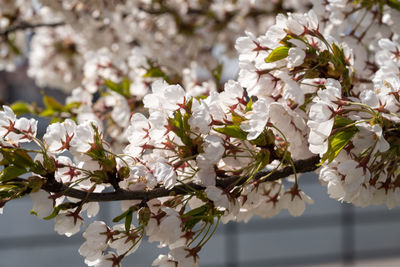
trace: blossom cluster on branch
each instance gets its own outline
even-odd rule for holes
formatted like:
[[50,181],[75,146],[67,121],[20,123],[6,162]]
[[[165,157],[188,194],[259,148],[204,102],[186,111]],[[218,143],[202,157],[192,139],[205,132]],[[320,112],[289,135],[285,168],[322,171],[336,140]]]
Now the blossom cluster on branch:
[[[389,209],[400,205],[400,6],[397,0],[256,1],[248,0],[181,1],[65,0],[31,2],[0,0],[0,70],[12,71],[23,59],[29,62],[28,74],[38,85],[58,88],[70,94],[63,104],[44,94],[44,107],[21,102],[2,107],[0,118],[0,214],[8,201],[29,195],[33,203],[32,213],[47,220],[54,219],[56,232],[69,236],[79,232],[86,219],[97,215],[100,201],[121,201],[121,214],[111,222],[94,221],[87,226],[83,234],[85,241],[79,249],[87,265],[96,267],[121,266],[122,259],[137,250],[143,237],[169,248],[169,253],[154,260],[153,266],[199,266],[198,253],[216,231],[219,223],[249,221],[253,216],[272,217],[285,209],[293,216],[300,216],[313,201],[300,187],[299,173],[317,171],[319,179],[331,198],[361,206],[385,204]],[[38,119],[18,116],[28,114],[52,119],[43,137],[37,135]],[[238,54],[239,71],[236,77],[229,65]]]

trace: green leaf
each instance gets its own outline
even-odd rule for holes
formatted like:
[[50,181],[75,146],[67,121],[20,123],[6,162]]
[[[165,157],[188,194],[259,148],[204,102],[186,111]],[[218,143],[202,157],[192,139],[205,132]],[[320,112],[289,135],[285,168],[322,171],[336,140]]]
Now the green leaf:
[[205,213],[209,210],[209,206],[210,205],[207,204],[203,205],[197,208],[193,209],[182,215],[182,217],[187,217],[203,215]]
[[260,170],[264,169],[266,165],[270,163],[270,158],[271,158],[270,154],[271,154],[269,150],[267,149],[261,149],[259,153],[258,152],[255,158],[256,160],[259,164],[256,170],[257,173]]
[[400,11],[400,1],[396,0],[388,0],[387,3],[388,6],[397,10]]
[[47,109],[45,110],[40,113],[39,112],[39,116],[44,117],[49,117],[55,114],[55,111],[50,109]]
[[214,128],[214,130],[220,133],[227,135],[227,136],[237,138],[242,140],[246,140],[247,138],[247,133],[241,129],[239,125],[227,125],[227,126],[220,128]]
[[124,96],[129,97],[130,95],[130,86],[131,82],[128,78],[124,78],[121,84],[121,89]]
[[211,72],[215,81],[217,85],[220,84],[222,72],[223,70],[223,64],[218,64],[216,67],[211,70]]
[[59,213],[61,209],[61,205],[60,205],[56,207],[55,207],[52,213],[48,216],[43,218],[43,219],[48,220],[50,220],[56,217]]
[[56,123],[59,122],[61,123],[63,120],[62,118],[55,117],[50,120],[50,124]]
[[154,67],[147,70],[147,72],[142,76],[145,78],[158,77],[162,78],[168,82],[169,78],[160,68]]
[[[181,139],[184,144],[188,146],[192,146],[192,141],[185,129],[185,127],[190,129],[188,122],[189,117],[183,118],[181,113],[180,110],[179,110],[174,113],[174,118],[170,118],[168,119],[170,127],[172,127],[172,131]],[[186,121],[186,123],[184,123],[184,118]]]
[[265,60],[266,63],[270,63],[286,58],[288,55],[289,47],[283,46],[282,46],[274,49],[268,56]]
[[151,216],[151,212],[149,208],[147,207],[143,207],[139,209],[138,214],[138,220],[139,224],[145,226],[147,225],[149,221]]
[[30,106],[28,104],[21,101],[20,102],[16,102],[10,106],[14,113],[18,116],[24,114],[31,113]]
[[126,211],[113,219],[112,221],[115,222],[115,223],[120,221],[125,218],[128,214],[128,213],[137,211],[138,209],[138,207],[136,206],[134,206],[130,208]]
[[28,154],[26,151],[17,149],[10,149],[2,148],[1,151],[8,164],[12,164],[18,167],[23,168],[27,168],[33,166],[34,163],[32,159]]
[[348,144],[351,139],[356,133],[359,130],[354,126],[343,130],[339,131],[335,133],[328,138],[328,150],[325,154],[321,160],[322,161],[318,164],[320,165],[328,159],[328,163],[332,162],[344,147]]
[[32,192],[37,192],[42,186],[45,182],[46,181],[42,178],[37,176],[33,176],[28,179],[28,185],[32,190]]
[[68,104],[65,106],[65,108],[67,111],[71,111],[73,109],[79,108],[81,105],[81,103],[79,102],[72,102]]
[[182,126],[183,124],[183,129],[188,132],[190,131],[190,125],[188,119],[189,121],[190,115],[191,114],[185,113],[183,117],[183,121]]
[[58,102],[58,101],[53,98],[49,96],[45,95],[43,98],[43,101],[47,109],[56,111],[60,112],[64,111],[64,106]]
[[40,161],[36,160],[34,164],[31,166],[30,171],[33,173],[38,174],[44,176],[47,174],[47,170],[45,169]]
[[193,209],[182,215],[183,219],[183,220],[185,223],[184,229],[186,230],[191,229],[199,222],[208,220],[207,218],[209,210],[210,210],[210,206],[209,204],[205,204],[197,208]]
[[16,55],[22,55],[21,51],[17,46],[15,43],[15,34],[13,38],[12,37],[11,39],[9,35],[8,38],[6,40],[8,44],[12,50]]
[[23,168],[15,166],[11,166],[4,168],[0,173],[0,182],[5,182],[13,179],[28,172],[25,168]]
[[339,115],[336,115],[334,119],[334,123],[333,128],[335,129],[339,128],[344,127],[352,123],[354,123],[355,122],[350,119]]
[[235,112],[232,112],[232,122],[236,125],[240,125],[242,122],[246,120],[246,118],[240,115]]
[[61,210],[66,210],[71,209],[77,207],[78,204],[76,203],[71,202],[68,202],[61,204],[55,207],[54,208],[53,213],[48,216],[43,218],[43,219],[48,220],[52,219],[58,215]]
[[131,81],[127,78],[124,78],[122,82],[120,83],[115,83],[110,80],[106,80],[104,81],[107,88],[127,98],[131,97],[130,96],[130,85]]
[[20,189],[18,186],[14,185],[11,185],[7,184],[5,185],[0,185],[0,200],[3,199],[11,197],[17,192],[21,190]]
[[[334,56],[338,58],[339,59],[341,64],[346,65],[344,53],[342,48],[340,48],[334,43],[332,43],[332,47]],[[336,66],[335,66],[336,68],[338,67]]]
[[132,223],[133,211],[131,210],[130,209],[125,218],[125,229],[126,233],[129,233],[131,224]]
[[52,157],[47,156],[49,155],[44,155],[43,161],[43,165],[45,169],[46,169],[48,173],[51,173],[55,171],[57,167],[56,166],[56,162],[54,158]]
[[275,140],[275,136],[272,131],[268,131],[264,130],[257,138],[251,141],[249,141],[253,144],[261,147],[266,146],[270,144],[274,144]]
[[113,219],[112,221],[116,223],[117,222],[121,221],[122,219],[126,217],[126,215],[131,211],[129,210],[126,211]]
[[104,82],[107,88],[111,89],[111,90],[116,92],[120,94],[122,93],[122,92],[119,85],[118,84],[113,82],[110,80],[105,80]]
[[252,110],[253,100],[251,97],[250,100],[247,104],[245,110],[245,112],[251,111]]

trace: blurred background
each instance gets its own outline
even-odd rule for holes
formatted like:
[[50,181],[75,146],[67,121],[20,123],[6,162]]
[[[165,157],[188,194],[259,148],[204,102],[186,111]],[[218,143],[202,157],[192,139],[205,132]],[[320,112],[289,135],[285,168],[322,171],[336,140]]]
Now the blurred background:
[[[308,207],[302,217],[292,218],[286,210],[273,219],[262,219],[254,217],[249,223],[231,223],[220,226],[215,235],[200,253],[200,267],[230,267],[299,266],[400,266],[400,207],[389,211],[386,207],[357,208],[348,204],[329,199],[325,188],[320,185],[315,174],[309,173],[300,178],[300,188],[315,200],[315,204]],[[78,248],[83,242],[81,235],[77,234],[72,237],[59,236],[53,229],[55,222],[41,220],[29,213],[32,203],[28,197],[8,203],[4,209],[4,214],[0,216],[0,267],[42,266],[75,267],[85,266],[83,257],[79,255]],[[26,76],[24,66],[13,73],[0,72],[0,97],[6,104],[18,100],[41,103],[41,92]],[[161,253],[167,253],[167,251],[143,240],[139,249],[124,260],[123,266],[150,266],[153,260]],[[111,222],[113,218],[121,213],[120,203],[103,203],[100,212],[96,219]],[[65,96],[58,90],[45,89],[46,93],[62,101]],[[39,127],[42,135],[48,121],[40,120]]]

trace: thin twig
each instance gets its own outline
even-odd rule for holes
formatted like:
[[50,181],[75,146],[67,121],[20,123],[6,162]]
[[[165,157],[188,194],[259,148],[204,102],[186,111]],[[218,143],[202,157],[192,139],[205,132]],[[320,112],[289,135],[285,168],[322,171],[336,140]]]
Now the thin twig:
[[0,31],[0,36],[6,36],[11,33],[17,31],[22,30],[33,29],[43,27],[56,27],[61,26],[65,24],[64,22],[48,23],[43,23],[31,24],[26,22],[22,22],[18,24],[10,27],[3,31]]
[[[189,186],[193,192],[206,189],[201,185],[193,183],[189,183],[186,185],[178,185],[171,189],[167,189],[162,187],[153,189],[148,191],[142,190],[127,191],[121,189],[115,192],[91,193],[90,194],[86,191],[70,188],[61,183],[55,182],[55,180],[51,179],[52,183],[45,183],[42,187],[43,190],[79,199],[86,199],[86,202],[100,202],[109,201],[132,200],[146,200],[173,195],[187,195]],[[257,180],[269,174],[269,177],[263,181],[273,181],[281,179],[293,174],[293,166],[288,166],[280,170],[274,171],[271,175],[270,171],[260,171],[254,176],[254,180]],[[320,158],[315,156],[304,160],[298,160],[294,162],[294,166],[297,173],[311,172],[317,169]],[[238,174],[223,178],[218,178],[215,185],[221,189],[229,188],[239,178]],[[238,186],[247,179],[243,179],[241,183],[239,181]]]

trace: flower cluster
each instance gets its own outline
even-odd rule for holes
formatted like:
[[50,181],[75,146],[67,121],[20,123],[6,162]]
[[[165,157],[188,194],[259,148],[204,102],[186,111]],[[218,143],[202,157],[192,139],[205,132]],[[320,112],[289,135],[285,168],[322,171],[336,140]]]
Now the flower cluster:
[[[41,0],[42,6],[21,6],[20,1],[8,2],[6,11],[0,10],[0,30],[9,28],[29,13],[33,22],[37,19],[44,23],[63,22],[54,27],[37,27],[31,42],[28,73],[39,85],[59,87],[70,93],[64,105],[45,94],[43,108],[19,102],[0,110],[0,165],[4,167],[0,174],[0,213],[8,201],[28,195],[32,198],[34,214],[43,219],[54,219],[56,232],[68,236],[78,233],[85,221],[99,213],[99,201],[121,201],[121,214],[110,223],[95,221],[87,226],[83,236],[85,240],[79,250],[87,265],[96,267],[121,266],[122,259],[136,250],[144,236],[170,251],[154,260],[153,266],[199,266],[199,252],[212,236],[220,222],[249,221],[253,216],[272,217],[285,209],[293,216],[300,216],[313,201],[301,188],[300,173],[317,170],[322,185],[326,186],[329,197],[361,206],[385,204],[389,209],[400,205],[400,53],[399,32],[400,6],[394,1],[310,1],[311,10],[303,10],[305,1],[85,1]],[[37,120],[16,116],[25,112],[53,119],[42,138],[36,136]],[[229,79],[227,68],[236,48],[239,68],[237,80]],[[21,33],[13,30],[4,34],[7,47],[13,47],[12,37]],[[0,47],[0,60],[11,58],[9,50]],[[0,62],[0,69],[11,69],[12,64]]]

